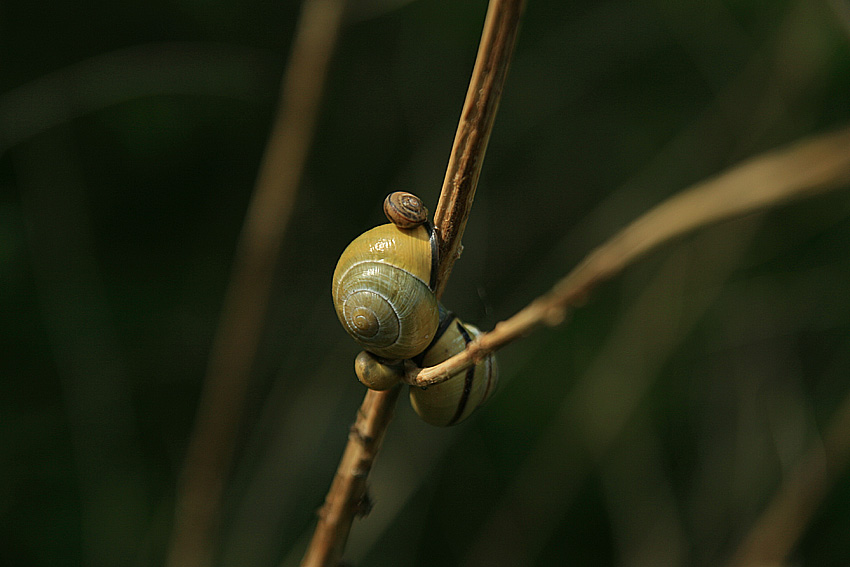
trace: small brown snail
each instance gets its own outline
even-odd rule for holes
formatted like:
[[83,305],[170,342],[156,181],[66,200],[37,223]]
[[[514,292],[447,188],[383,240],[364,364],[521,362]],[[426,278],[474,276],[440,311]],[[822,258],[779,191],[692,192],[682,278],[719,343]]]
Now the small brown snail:
[[403,192],[394,192],[385,199],[383,206],[384,213],[391,222],[400,228],[411,228],[425,223],[427,220],[428,211],[420,199],[411,193]]
[[[400,192],[389,195],[384,204],[384,211],[392,223],[375,227],[356,238],[342,253],[333,276],[332,294],[337,315],[346,330],[366,350],[355,361],[356,375],[368,387],[378,390],[389,389],[400,381],[404,371],[402,359],[412,359],[421,366],[434,365],[462,351],[479,332],[477,328],[462,323],[438,304],[434,291],[438,259],[437,236],[427,220],[427,210],[415,195]],[[438,425],[451,425],[462,420],[489,397],[496,383],[497,373],[494,356],[490,355],[473,367],[427,390],[411,388],[410,396],[413,407],[426,422]]]

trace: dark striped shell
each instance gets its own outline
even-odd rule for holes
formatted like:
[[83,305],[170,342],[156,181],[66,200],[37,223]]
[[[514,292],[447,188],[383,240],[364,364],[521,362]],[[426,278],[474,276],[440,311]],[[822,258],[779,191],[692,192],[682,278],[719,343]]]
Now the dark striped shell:
[[[440,426],[450,426],[458,423],[466,418],[489,398],[495,389],[498,379],[498,369],[494,354],[490,354],[477,364],[452,376],[449,380],[424,389],[411,386],[409,395],[412,406],[418,415],[429,424]],[[443,312],[440,326],[435,340],[422,355],[414,359],[420,367],[433,366],[464,350],[467,344],[480,334],[479,329],[472,325],[462,323],[454,314]]]

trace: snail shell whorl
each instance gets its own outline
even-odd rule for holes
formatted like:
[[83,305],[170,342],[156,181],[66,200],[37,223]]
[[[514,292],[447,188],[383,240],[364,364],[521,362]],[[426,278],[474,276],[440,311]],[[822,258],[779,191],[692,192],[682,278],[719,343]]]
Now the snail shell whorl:
[[411,228],[426,223],[428,212],[420,198],[410,193],[398,191],[391,194],[386,197],[383,206],[384,213],[391,222],[400,228]]
[[409,358],[421,352],[431,343],[439,323],[439,313],[433,289],[436,275],[436,237],[428,224],[407,230],[388,224],[376,227],[362,234],[349,245],[340,257],[333,278],[333,300],[338,317],[350,335],[368,351],[380,357],[391,359]]
[[[425,421],[433,425],[442,426],[453,425],[463,420],[488,399],[494,390],[498,379],[498,370],[494,354],[490,354],[477,364],[453,376],[447,381],[425,388],[410,387],[410,402],[418,415]],[[481,333],[477,327],[460,322],[452,313],[442,313],[442,318],[435,342],[416,360],[420,366],[433,366],[464,350],[467,344]]]

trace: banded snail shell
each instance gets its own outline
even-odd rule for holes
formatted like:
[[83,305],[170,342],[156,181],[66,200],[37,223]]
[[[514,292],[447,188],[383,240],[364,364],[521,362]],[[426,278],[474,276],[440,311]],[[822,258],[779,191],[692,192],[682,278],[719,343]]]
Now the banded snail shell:
[[405,359],[418,354],[430,344],[439,324],[439,311],[433,289],[435,284],[437,261],[437,241],[432,227],[427,223],[410,229],[402,229],[393,224],[382,225],[365,232],[349,244],[339,259],[333,278],[333,300],[338,317],[351,336],[366,350],[375,355],[388,359]]
[[[460,372],[442,383],[430,386],[426,389],[411,386],[409,394],[411,405],[418,415],[429,424],[440,426],[448,426],[456,424],[465,419],[478,407],[486,402],[495,389],[498,379],[498,369],[494,354],[490,354],[474,366]],[[443,311],[441,322],[434,343],[418,357],[413,360],[423,367],[435,365],[464,350],[467,344],[480,334],[480,330],[475,326],[462,323],[454,314]]]

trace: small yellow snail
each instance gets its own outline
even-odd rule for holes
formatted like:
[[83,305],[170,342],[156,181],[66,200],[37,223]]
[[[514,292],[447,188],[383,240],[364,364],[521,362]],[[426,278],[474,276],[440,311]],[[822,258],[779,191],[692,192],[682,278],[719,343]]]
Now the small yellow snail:
[[397,385],[402,379],[405,371],[403,360],[389,360],[380,358],[373,355],[366,351],[361,351],[355,359],[355,373],[359,381],[364,385],[373,390],[387,390]]
[[[438,304],[434,291],[438,257],[437,236],[427,220],[427,211],[418,198],[408,193],[397,192],[387,196],[383,209],[392,223],[374,228],[357,237],[342,253],[334,273],[332,294],[337,315],[349,334],[365,349],[355,360],[355,370],[359,380],[371,389],[382,390],[391,388],[401,380],[404,370],[402,359],[412,359],[420,366],[434,365],[462,351],[479,332],[477,328],[462,323]],[[497,375],[494,355],[490,355],[476,365],[439,384],[425,389],[411,387],[410,396],[413,407],[426,422],[438,425],[452,425],[464,419],[488,398],[495,386]]]

